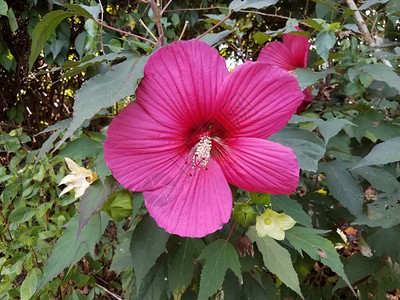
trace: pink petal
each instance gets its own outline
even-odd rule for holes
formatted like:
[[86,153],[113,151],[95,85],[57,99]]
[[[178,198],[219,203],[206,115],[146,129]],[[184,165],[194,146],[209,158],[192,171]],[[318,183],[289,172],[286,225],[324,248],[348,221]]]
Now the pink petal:
[[294,76],[287,72],[277,67],[261,63],[248,62],[238,67],[225,79],[222,87],[217,96],[217,101],[224,103],[219,109],[215,118],[233,137],[254,137],[265,138],[278,131],[284,126],[294,113],[304,97]]
[[313,100],[313,99],[310,88],[308,86],[307,88],[303,90],[304,99],[303,100],[299,107],[298,107],[296,111],[297,113],[298,114],[306,109]]
[[198,122],[210,117],[211,113],[215,108],[215,100],[217,92],[228,73],[224,59],[219,55],[218,51],[203,42],[196,40],[180,41],[164,47],[155,52],[149,59],[145,67],[145,75],[141,82],[137,92],[137,101],[150,115],[161,123],[167,126],[176,126],[182,124],[195,124]]
[[265,63],[272,65],[277,66],[288,71],[294,70],[292,63],[292,55],[290,51],[283,43],[279,42],[271,42],[264,47],[261,51],[258,57],[258,62]]
[[144,109],[136,102],[128,105],[123,111],[118,114],[110,125],[107,132],[107,137],[104,143],[104,157],[115,178],[126,188],[135,191],[139,191],[156,188],[162,186],[163,178],[166,173],[173,177],[174,165],[184,159],[184,145],[181,129],[177,128],[170,128],[166,127],[150,117]]
[[216,158],[224,173],[229,183],[248,191],[276,194],[291,194],[297,187],[299,179],[299,168],[296,157],[291,149],[276,143],[266,140],[254,138],[235,138],[227,141],[227,144],[223,154]]
[[206,168],[192,169],[190,165],[181,164],[181,170],[164,188],[144,192],[145,203],[151,216],[153,217],[159,226],[164,228],[169,233],[190,237],[202,237],[215,231],[222,228],[223,224],[228,222],[231,214],[232,206],[232,193],[221,169],[215,161],[210,160]]
[[292,34],[283,34],[283,44],[286,46],[290,53],[290,55],[292,70],[298,68],[306,68],[310,49],[310,45],[307,38],[305,37]]

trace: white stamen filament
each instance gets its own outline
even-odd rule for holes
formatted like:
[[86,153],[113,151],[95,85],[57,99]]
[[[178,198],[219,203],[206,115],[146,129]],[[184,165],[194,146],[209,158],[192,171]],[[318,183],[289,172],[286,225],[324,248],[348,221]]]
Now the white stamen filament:
[[208,135],[204,135],[200,140],[197,145],[193,158],[193,165],[197,167],[205,167],[208,163],[209,162],[212,145],[212,141],[210,137]]

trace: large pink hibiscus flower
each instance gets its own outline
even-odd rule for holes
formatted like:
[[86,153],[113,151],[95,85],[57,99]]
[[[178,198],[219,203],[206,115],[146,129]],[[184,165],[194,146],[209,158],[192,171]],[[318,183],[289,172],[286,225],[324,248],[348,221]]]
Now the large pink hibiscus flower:
[[230,218],[232,207],[232,195],[228,183],[249,191],[266,192],[277,194],[289,194],[297,187],[299,172],[297,160],[291,149],[265,139],[285,125],[301,102],[303,96],[294,77],[290,74],[276,67],[258,63],[248,62],[238,67],[230,74],[218,52],[203,42],[192,40],[176,42],[161,48],[150,57],[145,67],[144,76],[136,92],[137,101],[132,103],[117,115],[109,127],[104,145],[105,159],[114,176],[124,187],[133,191],[143,191],[146,207],[159,226],[168,232],[182,236],[201,237],[220,229]]
[[[310,49],[310,45],[308,39],[305,37],[292,34],[283,34],[283,42],[272,42],[265,46],[260,53],[257,61],[277,66],[285,70],[290,72],[298,68],[306,68]],[[303,101],[300,105],[297,110],[298,113],[306,109],[308,105],[312,102],[313,98],[309,87],[303,90]],[[300,28],[296,27],[297,31],[302,31]]]

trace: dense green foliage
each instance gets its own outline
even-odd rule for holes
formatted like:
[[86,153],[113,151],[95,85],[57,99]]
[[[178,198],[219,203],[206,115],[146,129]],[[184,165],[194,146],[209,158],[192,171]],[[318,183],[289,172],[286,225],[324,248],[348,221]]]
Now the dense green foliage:
[[[400,125],[399,28],[400,0],[366,1],[357,3],[360,15],[356,21],[351,0],[277,1],[272,0],[196,1],[173,0],[159,19],[147,2],[102,0],[102,10],[96,1],[12,1],[0,0],[0,94],[2,102],[0,148],[0,211],[0,299],[163,299],[270,299],[281,298],[334,299],[355,297],[381,299],[400,292]],[[299,161],[301,176],[299,188],[291,196],[261,194],[235,189],[235,202],[231,221],[219,231],[200,239],[183,238],[168,234],[148,216],[141,193],[126,192],[114,179],[103,158],[103,143],[109,121],[128,103],[135,100],[134,91],[143,75],[143,69],[148,57],[164,40],[168,44],[179,39],[192,39],[200,36],[217,23],[221,23],[201,39],[218,49],[221,55],[234,65],[245,60],[255,60],[264,45],[299,26],[305,31],[296,33],[309,37],[312,45],[308,68],[295,71],[301,89],[311,86],[314,100],[308,109],[293,117],[285,127],[269,139],[292,148]],[[68,171],[63,158],[68,157],[96,172],[99,177],[78,201],[72,193],[59,198],[60,190],[58,184]],[[254,219],[268,207],[291,216],[298,224],[287,232],[284,242],[257,236]],[[249,105],[246,114],[257,113]]]

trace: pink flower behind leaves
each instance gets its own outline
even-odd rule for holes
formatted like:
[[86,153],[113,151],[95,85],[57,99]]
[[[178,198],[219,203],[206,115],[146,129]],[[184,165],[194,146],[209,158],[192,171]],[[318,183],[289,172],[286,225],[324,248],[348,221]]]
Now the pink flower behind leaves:
[[[305,37],[293,34],[283,34],[283,42],[271,42],[263,48],[258,58],[259,62],[265,63],[277,66],[285,70],[290,72],[298,68],[306,68],[310,49],[310,45],[308,39]],[[310,89],[308,87],[302,91],[304,95],[303,101],[300,105],[297,110],[298,113],[306,109],[313,99]],[[297,31],[302,31],[300,28],[296,27]]]
[[114,176],[124,187],[133,191],[143,191],[146,207],[159,226],[168,232],[182,236],[201,237],[220,229],[230,218],[232,207],[232,196],[229,183],[249,191],[266,192],[277,194],[289,194],[297,187],[299,172],[297,160],[291,149],[265,139],[285,125],[301,102],[303,97],[294,76],[276,67],[248,61],[229,74],[224,60],[215,49],[200,41],[193,40],[176,42],[161,48],[150,57],[145,67],[144,76],[136,92],[137,101],[127,106],[110,124],[104,145],[105,159]]

